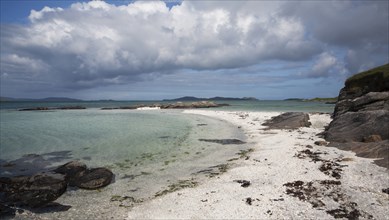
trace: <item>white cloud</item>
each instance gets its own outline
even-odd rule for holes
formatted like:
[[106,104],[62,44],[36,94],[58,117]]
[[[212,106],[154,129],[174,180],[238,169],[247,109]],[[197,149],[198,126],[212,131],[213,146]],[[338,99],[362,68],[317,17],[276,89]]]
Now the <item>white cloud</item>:
[[[42,60],[52,68],[52,74],[71,75],[70,77],[61,77],[71,83],[76,83],[80,81],[91,80],[97,84],[111,82],[119,76],[124,79],[130,79],[140,74],[184,68],[201,69],[235,68],[255,64],[263,60],[272,59],[293,60],[304,59],[317,53],[317,47],[304,39],[304,28],[299,20],[283,18],[273,14],[256,14],[251,10],[252,2],[235,9],[231,7],[218,7],[197,7],[202,4],[191,2],[185,2],[170,9],[163,2],[153,1],[141,1],[132,3],[128,5],[117,6],[101,1],[90,1],[92,2],[76,3],[65,9],[44,7],[41,11],[32,11],[29,17],[32,23],[25,27],[21,26],[19,31],[24,33],[8,40],[11,44],[7,47],[16,47],[24,53],[26,57]],[[261,3],[256,3],[257,7],[261,7]]]
[[[53,8],[45,7],[39,11],[32,10],[29,17],[31,24],[8,27],[2,26],[1,41],[1,73],[7,72],[10,80],[14,74],[25,74],[31,70],[46,73],[37,75],[39,81],[49,81],[59,87],[80,89],[112,84],[123,84],[150,78],[156,75],[167,74],[183,69],[203,70],[234,69],[256,65],[268,61],[316,61],[310,72],[302,75],[309,77],[325,77],[334,75],[336,71],[344,73],[349,61],[356,60],[361,61],[360,56],[349,54],[343,62],[338,54],[330,53],[328,48],[336,47],[364,53],[368,50],[348,49],[354,45],[359,46],[371,40],[372,49],[382,45],[382,40],[385,35],[384,25],[386,12],[372,3],[359,3],[354,5],[349,2],[334,3],[314,2],[295,3],[262,1],[235,2],[231,1],[221,3],[216,1],[186,1],[169,9],[163,1],[140,1],[118,6],[102,1],[91,1],[73,4],[68,8]],[[24,60],[22,67],[16,67]],[[359,21],[353,23],[353,17]],[[378,50],[370,50],[370,54]],[[387,43],[382,46],[387,49]],[[366,17],[360,16],[366,13]]]
[[346,71],[344,63],[331,53],[327,52],[324,52],[319,55],[318,56],[315,62],[311,68],[311,69],[305,72],[300,74],[300,76],[303,76],[313,78],[325,77],[336,76],[343,76],[348,72]]

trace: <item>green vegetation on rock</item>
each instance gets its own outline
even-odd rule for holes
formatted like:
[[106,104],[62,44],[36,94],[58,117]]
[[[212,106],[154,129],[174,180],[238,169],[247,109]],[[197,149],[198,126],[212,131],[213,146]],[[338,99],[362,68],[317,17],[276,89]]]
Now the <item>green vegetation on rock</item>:
[[356,92],[356,93],[360,92],[364,93],[374,91],[376,92],[383,91],[387,90],[389,87],[389,64],[386,64],[381,66],[359,73],[354,75],[347,79],[345,83],[346,89],[350,92]]

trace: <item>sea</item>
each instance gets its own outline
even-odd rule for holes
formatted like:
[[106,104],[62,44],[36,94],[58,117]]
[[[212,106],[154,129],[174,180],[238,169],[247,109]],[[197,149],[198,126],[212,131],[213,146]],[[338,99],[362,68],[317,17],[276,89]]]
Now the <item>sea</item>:
[[[101,108],[113,108],[143,104],[164,103],[157,101],[85,101],[81,102],[0,102],[0,177],[31,175],[38,172],[47,172],[69,161],[78,160],[90,167],[105,167],[111,169],[115,175],[114,182],[101,190],[91,191],[72,188],[59,198],[56,202],[70,208],[59,211],[54,208],[45,211],[32,212],[32,218],[122,218],[129,209],[136,205],[182,188],[194,186],[210,178],[215,178],[229,167],[234,160],[240,159],[251,147],[243,131],[229,122],[204,116],[182,113],[183,110],[101,110]],[[286,101],[251,101],[215,101],[219,103],[226,103],[230,106],[209,109],[224,111],[271,111],[284,112],[295,111],[332,113],[335,105],[318,102]],[[64,106],[83,106],[87,109],[70,110],[18,111],[21,109],[39,107],[62,107]],[[204,140],[219,140],[234,139],[241,140],[245,144],[222,144]]]

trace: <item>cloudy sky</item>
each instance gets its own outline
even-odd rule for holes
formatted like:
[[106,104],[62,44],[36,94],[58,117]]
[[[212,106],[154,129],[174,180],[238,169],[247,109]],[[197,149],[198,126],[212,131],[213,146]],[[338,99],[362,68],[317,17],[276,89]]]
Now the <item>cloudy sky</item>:
[[1,0],[1,96],[35,98],[58,96],[86,99],[103,99],[136,100],[172,98],[188,95],[203,97],[223,96],[236,97],[248,96],[263,99],[281,99],[295,97],[305,98],[337,96],[346,78],[353,74],[388,62],[389,38],[389,1],[186,1],[78,1]]

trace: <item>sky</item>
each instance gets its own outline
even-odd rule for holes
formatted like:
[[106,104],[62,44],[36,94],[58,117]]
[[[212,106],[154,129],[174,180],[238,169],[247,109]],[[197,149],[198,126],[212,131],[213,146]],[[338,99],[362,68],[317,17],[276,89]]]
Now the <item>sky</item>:
[[336,97],[348,76],[389,62],[389,1],[383,1],[193,1],[140,1],[118,0],[114,1],[38,0],[1,0],[0,96],[20,98],[66,97],[90,100],[106,99],[125,100],[156,100],[186,96],[209,97],[219,96],[232,97],[255,97],[261,99]]

